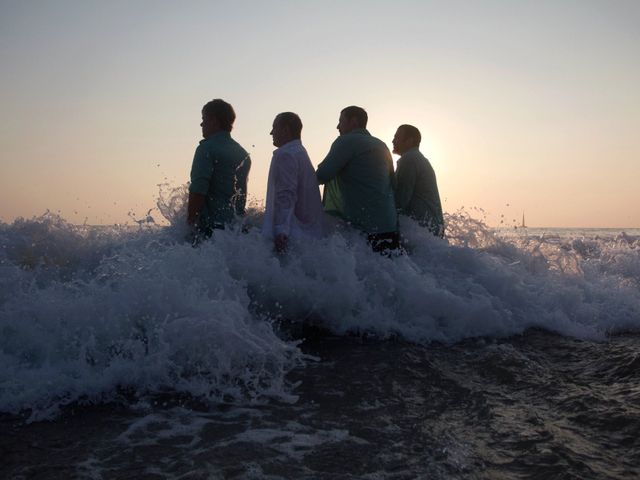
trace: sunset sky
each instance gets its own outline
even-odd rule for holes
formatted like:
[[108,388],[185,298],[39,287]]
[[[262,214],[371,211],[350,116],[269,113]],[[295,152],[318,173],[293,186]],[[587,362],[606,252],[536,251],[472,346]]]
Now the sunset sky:
[[339,132],[335,129],[341,108],[359,104],[369,112],[369,131],[390,145],[397,125],[410,122],[423,132],[422,150],[436,171],[445,213],[476,207],[483,209],[491,226],[520,222],[523,211],[531,227],[640,227],[640,1],[516,1],[231,1],[0,1],[0,221],[55,212],[74,223],[109,224],[130,221],[129,212],[139,218],[155,205],[160,182],[180,186],[188,181],[193,152],[200,138],[200,109],[209,100],[222,97],[233,105],[238,115],[233,135],[252,155],[249,194],[263,200],[272,147],[269,133],[274,115],[283,111],[296,111],[304,122],[303,139],[315,166],[320,162]]

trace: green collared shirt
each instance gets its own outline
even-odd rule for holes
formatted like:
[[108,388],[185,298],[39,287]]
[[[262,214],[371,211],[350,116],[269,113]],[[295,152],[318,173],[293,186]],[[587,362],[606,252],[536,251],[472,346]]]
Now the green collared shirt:
[[338,216],[367,233],[384,233],[397,231],[397,215],[394,202],[393,181],[393,164],[391,155],[385,143],[374,137],[365,129],[356,129],[337,138],[333,143],[326,157],[319,165],[316,172],[319,183],[325,184],[323,203],[325,211]]
[[416,147],[405,152],[398,160],[396,174],[396,203],[399,213],[407,215],[415,219],[422,225],[427,227],[434,235],[442,236],[444,232],[444,220],[435,173],[430,163]]
[[229,132],[220,131],[201,141],[195,152],[191,172],[190,192],[200,194],[206,197],[204,205],[199,215],[199,227],[203,229],[220,228],[233,220],[235,215],[244,215],[247,191],[247,181],[251,163],[249,155],[236,141],[232,139]]

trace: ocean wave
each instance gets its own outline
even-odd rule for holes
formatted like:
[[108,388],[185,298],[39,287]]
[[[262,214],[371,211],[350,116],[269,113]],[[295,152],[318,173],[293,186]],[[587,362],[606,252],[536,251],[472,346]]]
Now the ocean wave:
[[520,334],[530,328],[539,328],[578,338],[603,339],[610,333],[640,329],[640,240],[627,235],[595,237],[500,235],[463,211],[447,215],[448,239],[436,239],[410,220],[402,218],[401,227],[408,254],[388,258],[372,253],[363,236],[344,227],[325,239],[294,245],[287,256],[277,257],[258,232],[263,209],[253,204],[245,220],[250,229],[228,228],[194,249],[184,238],[184,187],[162,191],[157,206],[170,225],[157,226],[150,215],[135,226],[90,227],[72,225],[52,214],[0,226],[0,412],[30,412],[32,421],[55,416],[63,406],[72,403],[117,401],[125,390],[139,396],[171,390],[214,402],[257,402],[273,397],[295,402],[294,387],[287,382],[287,373],[311,359],[301,352],[296,342],[278,334],[277,322],[312,323],[337,335],[366,334],[382,338],[397,337],[416,343],[454,343],[473,336],[500,337]]

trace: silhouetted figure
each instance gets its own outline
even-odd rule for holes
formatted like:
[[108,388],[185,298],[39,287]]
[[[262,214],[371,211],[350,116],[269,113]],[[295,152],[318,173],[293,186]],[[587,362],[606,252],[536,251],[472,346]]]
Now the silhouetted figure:
[[435,173],[430,163],[419,150],[421,135],[416,127],[409,125],[401,125],[397,130],[393,140],[393,153],[401,155],[397,163],[395,200],[399,213],[406,215],[418,221],[420,225],[427,227],[433,234],[439,237],[444,237],[444,219],[436,179]]
[[214,229],[222,229],[238,215],[244,215],[247,191],[247,180],[251,165],[249,154],[230,135],[236,116],[232,106],[221,99],[216,99],[207,103],[202,110],[202,134],[203,138],[195,152],[191,170],[191,182],[189,188],[188,215],[187,222],[193,227],[196,239],[210,236]]
[[381,251],[399,248],[399,237],[397,227],[397,215],[394,202],[393,183],[393,163],[391,154],[384,142],[372,136],[366,129],[368,117],[365,110],[356,106],[349,106],[341,111],[337,128],[341,135],[334,141],[328,154],[318,167],[316,173],[319,183],[325,185],[323,204],[326,212],[340,217],[365,233],[374,250]]
[[323,235],[323,212],[319,189],[314,170],[306,150],[301,143],[302,122],[296,113],[284,112],[274,118],[271,133],[274,146],[278,147],[273,153],[269,171],[265,211],[262,232],[265,237],[273,240],[276,252],[285,253],[290,239],[319,238]]

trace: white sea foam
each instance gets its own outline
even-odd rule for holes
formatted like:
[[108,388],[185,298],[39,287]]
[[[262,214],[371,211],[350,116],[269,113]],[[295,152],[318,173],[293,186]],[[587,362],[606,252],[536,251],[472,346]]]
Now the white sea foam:
[[201,440],[201,433],[204,428],[213,422],[204,417],[195,415],[191,411],[180,408],[175,408],[162,413],[152,413],[136,419],[127,429],[118,436],[118,441],[127,447],[136,447],[154,445],[166,440],[172,440],[174,444],[179,444],[184,448],[192,450],[196,448]]
[[[586,237],[496,234],[463,212],[447,216],[449,240],[436,239],[408,219],[400,223],[411,254],[389,258],[373,254],[361,235],[343,228],[327,239],[296,245],[285,258],[276,258],[255,227],[245,234],[238,227],[220,231],[197,248],[184,241],[184,187],[163,193],[158,206],[171,225],[159,228],[148,219],[135,227],[76,227],[51,214],[0,226],[0,412],[32,411],[32,419],[48,418],[68,403],[117,400],[123,389],[133,395],[167,391],[185,392],[210,401],[251,402],[274,396],[290,401],[296,400],[285,374],[306,361],[296,343],[280,339],[270,321],[281,317],[296,322],[316,322],[337,334],[368,332],[381,337],[400,336],[413,342],[454,342],[473,336],[509,336],[537,327],[581,338],[604,338],[607,333],[640,329],[640,239],[628,234]],[[254,206],[246,217],[249,225],[260,225],[262,211]]]
[[311,430],[291,421],[284,429],[271,429],[267,428],[257,429],[248,429],[237,435],[233,441],[228,443],[245,442],[263,444],[267,445],[272,449],[284,455],[288,458],[301,459],[315,447],[328,443],[336,443],[348,441],[361,444],[368,443],[359,438],[351,436],[348,431],[339,429],[323,430]]

